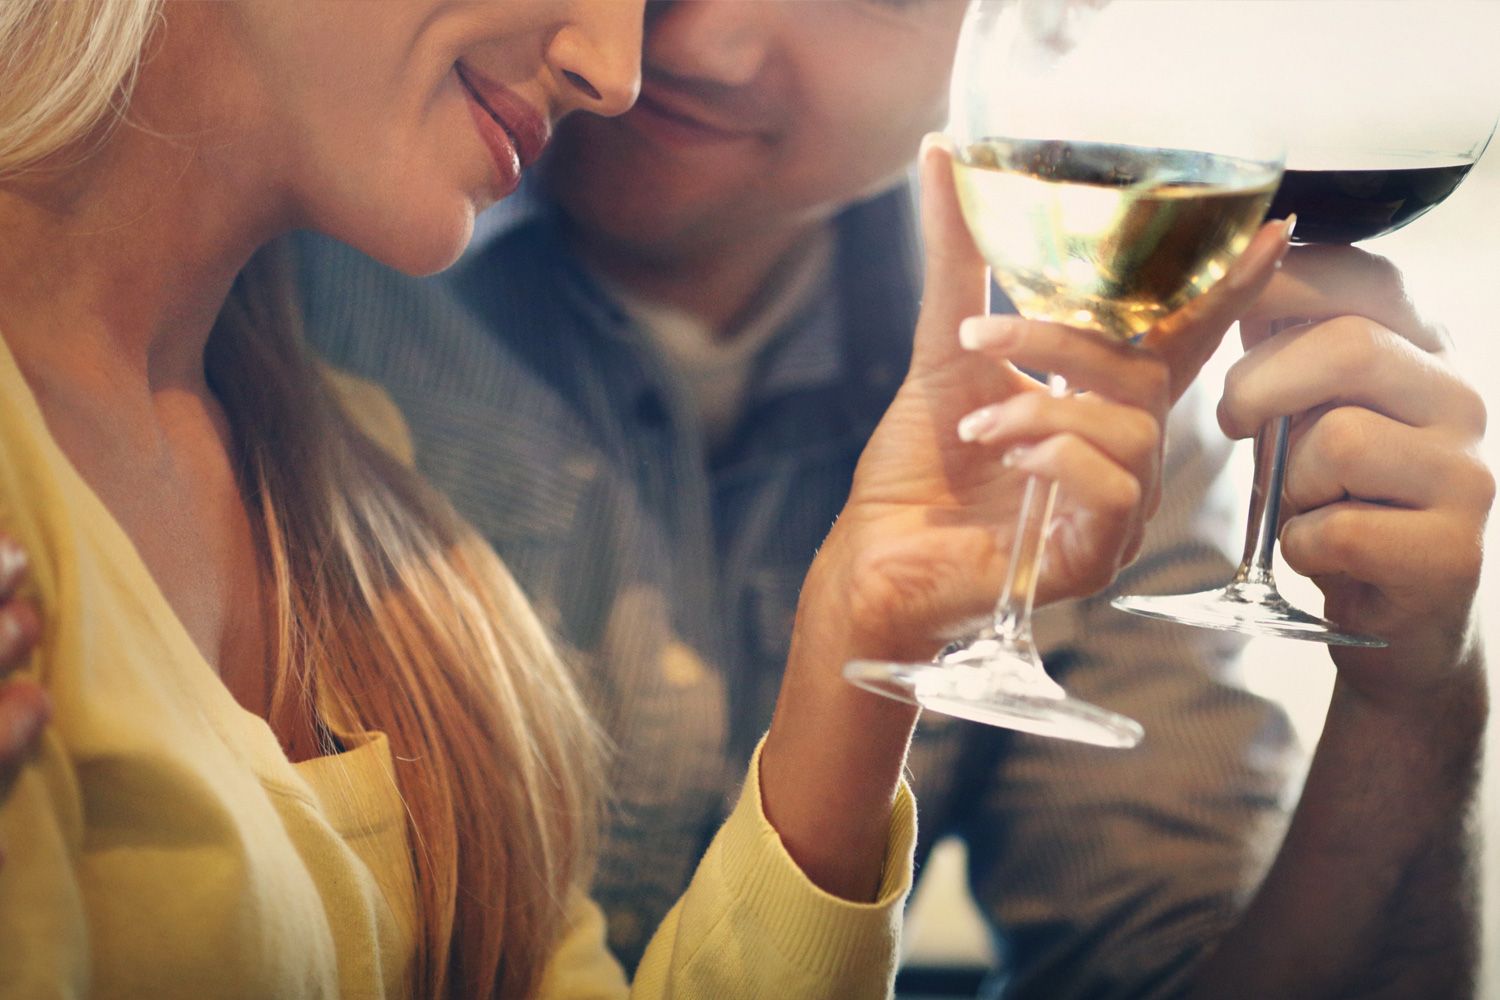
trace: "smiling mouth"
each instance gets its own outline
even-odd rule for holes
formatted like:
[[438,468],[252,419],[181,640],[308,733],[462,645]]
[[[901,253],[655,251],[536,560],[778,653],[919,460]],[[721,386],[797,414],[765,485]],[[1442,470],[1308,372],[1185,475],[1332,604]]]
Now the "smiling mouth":
[[643,127],[657,137],[678,143],[715,145],[740,143],[747,140],[764,142],[773,141],[773,129],[764,116],[753,113],[750,109],[699,98],[692,93],[690,87],[679,87],[669,80],[658,80],[648,73],[635,106],[624,116],[625,120]]
[[457,77],[469,95],[488,116],[505,132],[514,148],[520,153],[523,147],[518,137],[510,127],[484,98],[470,81],[461,64],[456,67]]

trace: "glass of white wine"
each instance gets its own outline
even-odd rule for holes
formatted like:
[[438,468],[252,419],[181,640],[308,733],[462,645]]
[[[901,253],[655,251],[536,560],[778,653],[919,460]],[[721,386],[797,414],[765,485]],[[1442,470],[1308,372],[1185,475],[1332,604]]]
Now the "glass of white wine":
[[[1264,216],[1282,174],[1283,149],[1242,101],[1247,89],[1216,56],[1214,37],[1192,38],[1192,5],[1105,4],[1099,0],[972,0],[960,37],[949,130],[956,148],[955,174],[964,217],[997,282],[1023,316],[1088,328],[1110,338],[1133,339],[1214,284],[1248,245]],[[1005,582],[991,626],[966,641],[950,645],[932,663],[851,662],[845,677],[867,689],[969,720],[1103,746],[1133,747],[1144,733],[1135,721],[1070,696],[1047,675],[1032,634],[1031,612],[1057,486],[1032,477],[1027,486]],[[1184,35],[1166,59],[1150,57],[1166,33]],[[1068,391],[1062,378],[1047,380],[1055,395]]]

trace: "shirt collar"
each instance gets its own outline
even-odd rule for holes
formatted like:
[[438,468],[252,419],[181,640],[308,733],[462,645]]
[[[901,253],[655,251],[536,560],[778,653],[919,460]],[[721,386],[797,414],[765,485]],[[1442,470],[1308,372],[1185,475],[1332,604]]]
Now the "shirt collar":
[[[767,349],[759,376],[750,386],[750,402],[781,393],[833,383],[852,375],[879,392],[887,391],[904,372],[915,322],[920,254],[919,238],[914,222],[914,187],[909,181],[841,212],[834,220],[835,256],[827,294],[819,294],[789,323],[790,329]],[[488,266],[477,261],[498,243],[515,239],[536,225],[554,239],[560,239],[561,210],[534,171],[528,171],[517,190],[477,218],[474,236],[456,272]],[[557,248],[578,292],[609,316],[601,328],[628,336],[629,316],[584,268],[562,251],[560,241]],[[845,326],[859,331],[857,344],[845,344]]]

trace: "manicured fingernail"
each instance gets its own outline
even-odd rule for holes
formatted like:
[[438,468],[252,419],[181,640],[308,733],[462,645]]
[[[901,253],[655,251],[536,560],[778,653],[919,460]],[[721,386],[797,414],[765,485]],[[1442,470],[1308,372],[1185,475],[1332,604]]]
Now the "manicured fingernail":
[[29,565],[29,560],[25,551],[12,538],[0,538],[0,593],[8,593],[16,584]]
[[1020,464],[1032,450],[1032,446],[1022,445],[1018,445],[1008,450],[1002,457],[1002,465],[1008,468],[1012,468]]
[[1283,228],[1283,239],[1289,243],[1293,237],[1298,219],[1296,212],[1289,214],[1285,220]]
[[925,157],[929,150],[936,147],[952,150],[952,139],[943,132],[931,132],[924,135],[919,146],[919,159]]
[[986,407],[975,411],[962,418],[958,424],[958,435],[961,441],[968,442],[974,442],[979,441],[993,431],[998,424],[998,417],[994,407]]
[[1008,322],[987,316],[977,316],[968,318],[961,322],[959,328],[959,340],[962,347],[972,350],[1004,348],[1014,343],[1016,339],[1015,331]]

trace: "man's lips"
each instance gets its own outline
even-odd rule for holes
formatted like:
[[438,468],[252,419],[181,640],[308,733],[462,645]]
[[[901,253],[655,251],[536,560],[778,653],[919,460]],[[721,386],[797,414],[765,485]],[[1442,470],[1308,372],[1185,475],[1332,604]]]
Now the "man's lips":
[[763,136],[765,130],[754,125],[728,121],[699,107],[693,102],[674,93],[669,86],[654,85],[648,80],[643,87],[636,104],[626,117],[634,123],[654,133],[667,135],[680,141],[697,142],[730,142]]
[[523,170],[539,159],[550,138],[550,122],[528,102],[507,87],[489,80],[463,64],[458,64],[457,69],[458,77],[468,93],[479,106],[506,134]]

